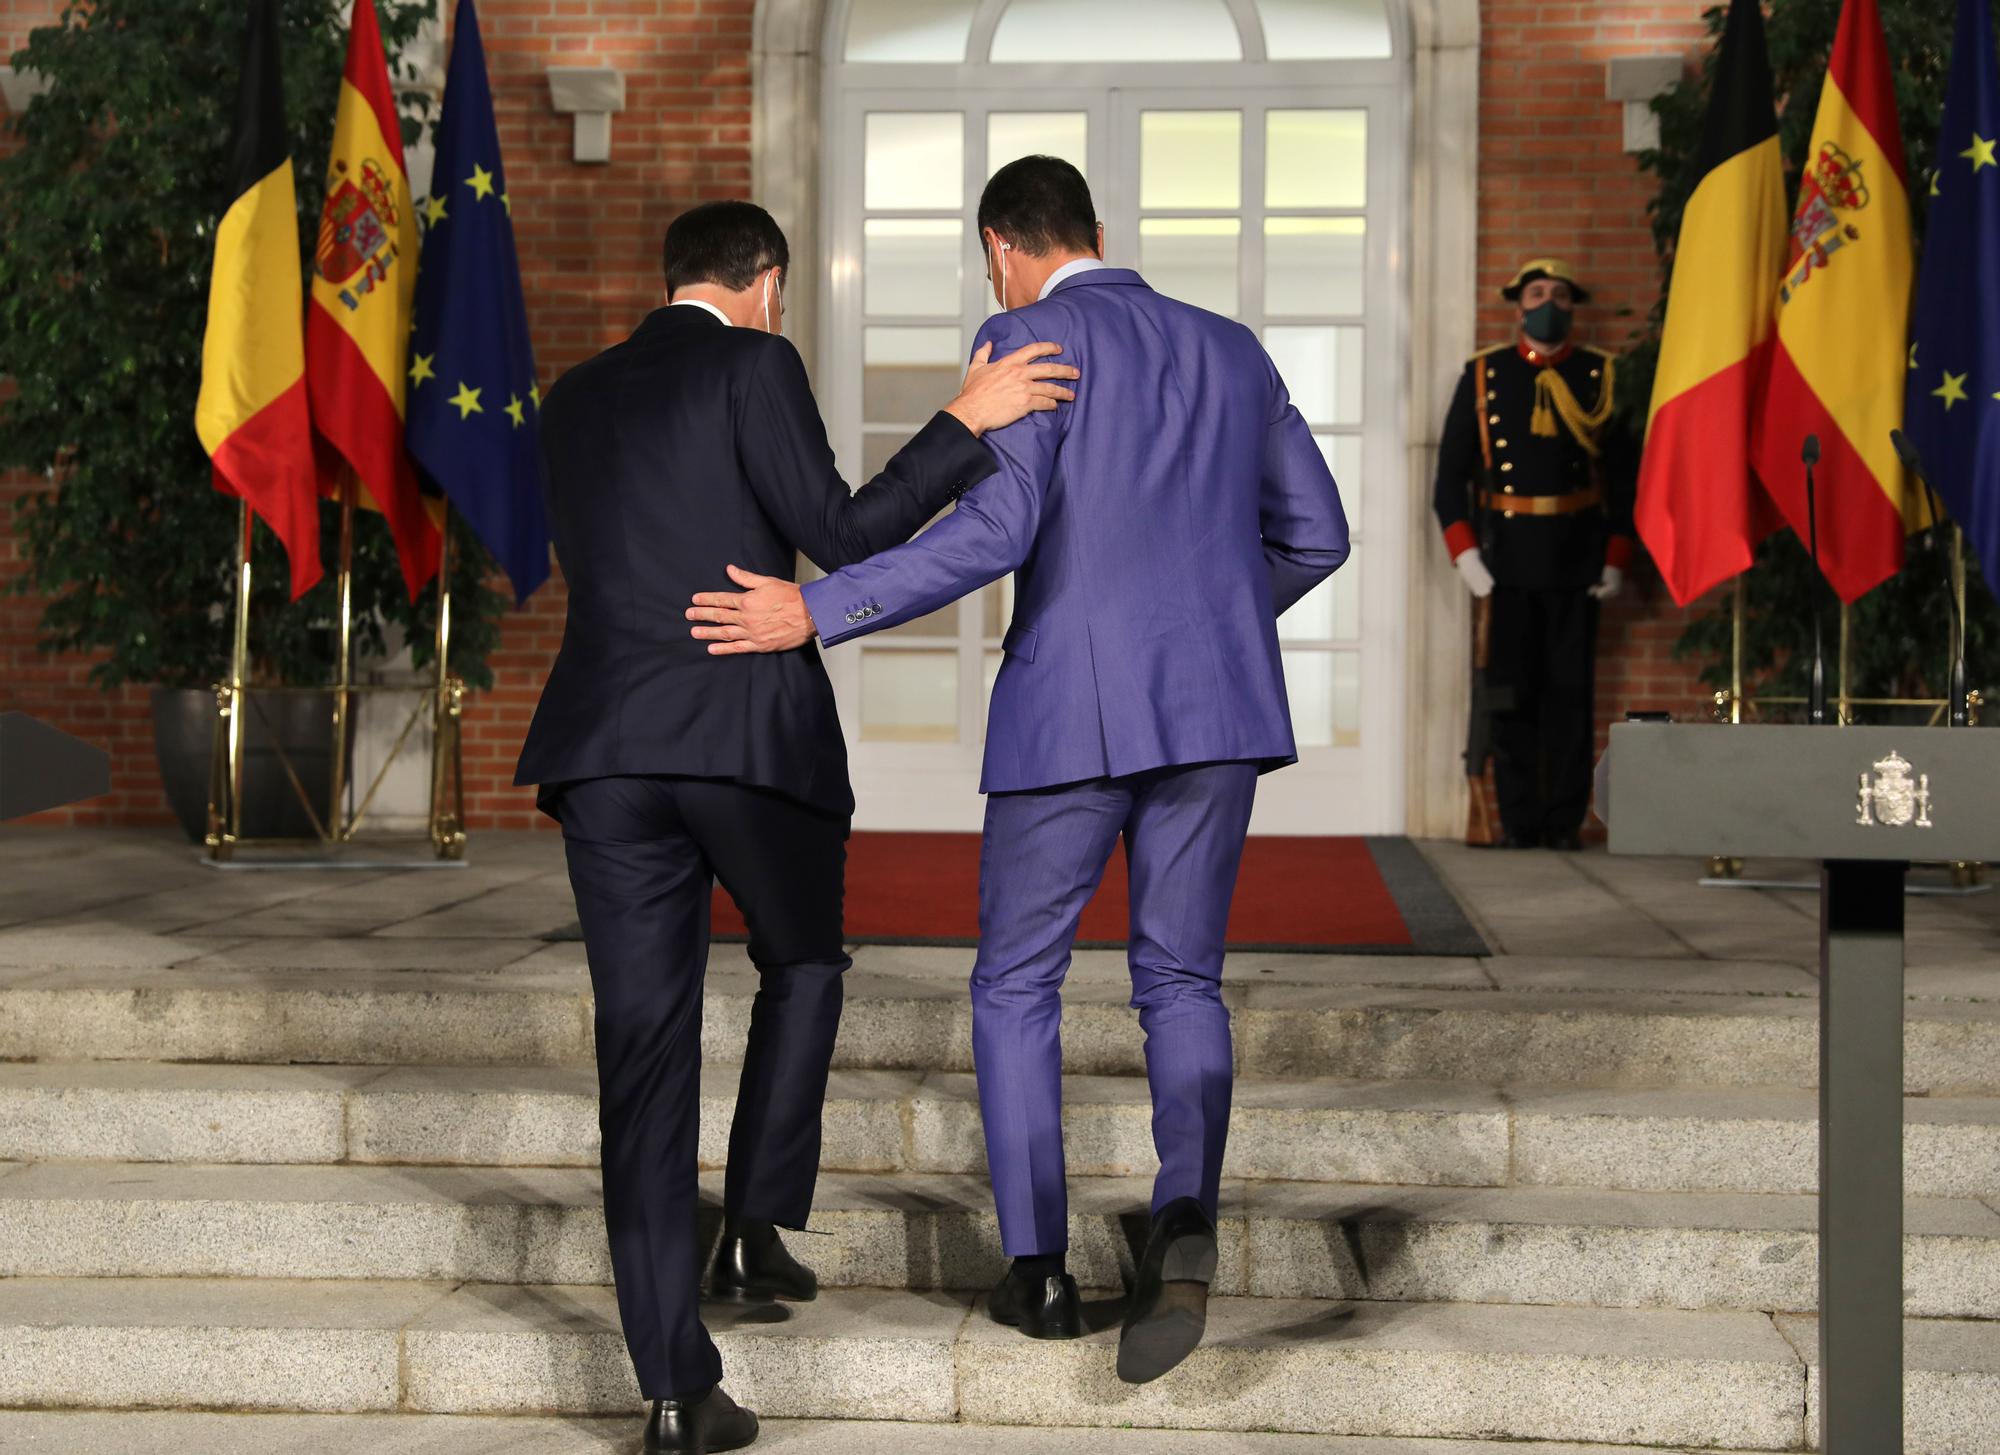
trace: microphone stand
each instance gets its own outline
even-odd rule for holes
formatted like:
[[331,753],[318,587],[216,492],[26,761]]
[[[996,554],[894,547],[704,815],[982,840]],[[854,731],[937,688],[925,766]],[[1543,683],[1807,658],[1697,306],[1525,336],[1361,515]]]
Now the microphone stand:
[[1810,725],[1826,725],[1827,720],[1822,631],[1822,614],[1818,602],[1818,585],[1820,574],[1817,536],[1816,492],[1814,468],[1821,455],[1817,434],[1807,434],[1803,445],[1801,458],[1805,466],[1809,532],[1809,549],[1814,571],[1812,587],[1813,653],[1808,699],[1808,720]]

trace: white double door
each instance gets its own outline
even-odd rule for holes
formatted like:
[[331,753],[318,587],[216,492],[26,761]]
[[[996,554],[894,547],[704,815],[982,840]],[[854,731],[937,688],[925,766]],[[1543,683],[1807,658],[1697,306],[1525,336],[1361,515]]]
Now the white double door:
[[[825,234],[831,241],[818,385],[834,443],[850,479],[868,479],[955,390],[973,334],[995,308],[974,224],[980,190],[997,166],[1030,152],[1064,156],[1084,170],[1105,226],[1107,262],[1137,269],[1159,290],[1239,319],[1259,332],[1339,480],[1356,548],[1347,566],[1278,623],[1301,763],[1262,784],[1252,832],[1300,834],[1399,832],[1403,824],[1403,680],[1402,323],[1400,139],[1407,123],[1393,90],[1038,89],[1023,91],[847,92],[836,107]],[[849,740],[860,828],[975,830],[983,809],[976,790],[989,698],[1012,608],[1011,581],[999,582],[929,617],[832,649],[827,655]]]

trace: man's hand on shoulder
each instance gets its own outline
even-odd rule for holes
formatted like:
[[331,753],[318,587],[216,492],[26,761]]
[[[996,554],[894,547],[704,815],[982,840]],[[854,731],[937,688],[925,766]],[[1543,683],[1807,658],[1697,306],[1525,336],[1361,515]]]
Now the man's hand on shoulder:
[[707,592],[695,594],[685,616],[690,622],[708,623],[691,628],[693,637],[709,643],[708,654],[774,653],[798,648],[814,638],[816,628],[799,587],[790,581],[758,575],[731,564],[726,569],[731,580],[746,589],[741,592]]
[[1061,353],[1061,344],[1040,341],[1021,347],[996,361],[992,360],[993,343],[989,340],[974,353],[960,393],[944,407],[975,436],[1012,424],[1032,412],[1054,410],[1059,403],[1073,401],[1076,393],[1059,381],[1078,379],[1079,371],[1073,366],[1048,362],[1048,356]]

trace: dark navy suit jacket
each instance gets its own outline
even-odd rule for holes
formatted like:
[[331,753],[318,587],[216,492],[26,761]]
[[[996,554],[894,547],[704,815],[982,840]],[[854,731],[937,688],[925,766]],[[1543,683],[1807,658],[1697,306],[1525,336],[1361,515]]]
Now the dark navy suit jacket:
[[995,467],[991,455],[956,419],[940,412],[868,485],[851,495],[839,476],[801,359],[790,343],[752,329],[733,329],[699,307],[671,306],[655,310],[626,341],[567,372],[544,400],[540,422],[548,516],[569,596],[563,640],[523,747],[515,782],[540,784],[543,809],[559,812],[558,785],[578,779],[631,774],[671,774],[723,779],[777,791],[830,814],[851,815],[853,802],[833,692],[815,648],[770,655],[713,656],[691,635],[684,613],[694,592],[729,589],[726,564],[791,580],[799,551],[827,570],[899,543]]
[[1349,534],[1335,481],[1262,345],[1248,327],[1157,294],[1132,270],[1099,269],[1066,278],[1045,300],[989,319],[977,337],[998,355],[1036,340],[1055,340],[1082,374],[1077,401],[984,436],[1001,467],[921,537],[803,588],[822,642],[828,645],[920,617],[1011,571],[1018,572],[1014,615],[991,705],[981,791],[1004,793],[1198,762],[1255,761],[1270,769],[1296,760],[1275,620],[1346,560]]

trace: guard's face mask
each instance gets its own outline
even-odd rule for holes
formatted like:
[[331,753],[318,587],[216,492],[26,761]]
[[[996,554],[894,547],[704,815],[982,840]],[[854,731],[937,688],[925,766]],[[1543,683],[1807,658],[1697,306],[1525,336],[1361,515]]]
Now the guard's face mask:
[[1569,334],[1573,318],[1572,309],[1561,307],[1551,299],[1524,313],[1523,326],[1529,337],[1551,344],[1562,342]]

